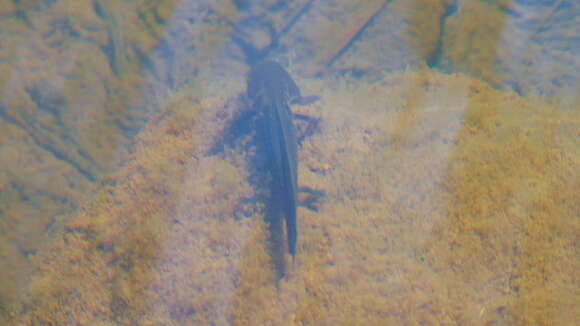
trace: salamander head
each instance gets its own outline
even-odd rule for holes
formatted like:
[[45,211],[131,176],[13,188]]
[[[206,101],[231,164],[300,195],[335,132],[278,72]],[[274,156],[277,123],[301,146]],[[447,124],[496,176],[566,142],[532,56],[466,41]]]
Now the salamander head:
[[288,103],[289,102],[296,98],[300,98],[301,96],[299,88],[291,77],[277,62],[271,61],[263,61],[252,68],[248,76],[247,89],[247,93],[250,98],[254,100],[262,99],[265,100],[275,100],[280,99]]

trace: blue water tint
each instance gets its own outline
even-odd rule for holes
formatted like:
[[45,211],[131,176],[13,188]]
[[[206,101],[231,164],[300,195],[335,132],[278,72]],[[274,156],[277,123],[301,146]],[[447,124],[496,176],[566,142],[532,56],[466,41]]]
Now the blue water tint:
[[8,1],[0,10],[0,324],[183,325],[276,324],[385,324],[572,324],[575,260],[574,243],[577,217],[578,101],[580,70],[580,5],[574,0],[538,1],[447,0],[435,1],[218,1],[200,0],[130,1]]

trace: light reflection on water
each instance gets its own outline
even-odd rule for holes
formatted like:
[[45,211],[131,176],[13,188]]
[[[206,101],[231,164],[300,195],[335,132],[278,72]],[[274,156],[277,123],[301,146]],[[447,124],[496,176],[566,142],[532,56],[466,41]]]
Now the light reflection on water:
[[[577,105],[579,7],[570,1],[556,1],[550,6],[522,2],[448,1],[406,4],[370,0],[355,6],[340,2],[332,6],[310,1],[267,3],[182,1],[139,2],[131,4],[97,0],[92,3],[63,1],[27,3],[5,0],[0,11],[0,161],[0,323],[19,325],[48,324],[62,325],[333,324],[574,324],[577,215],[579,110]],[[247,139],[224,136],[235,113],[248,108],[243,94],[248,66],[264,57],[284,64],[305,93],[321,96],[317,103],[293,107],[294,112],[321,121],[320,128],[303,140],[300,149],[299,185],[325,194],[314,207],[302,206],[298,209],[299,250],[288,277],[277,285],[272,271],[260,203],[252,186]],[[219,152],[212,151],[220,141],[229,144]]]

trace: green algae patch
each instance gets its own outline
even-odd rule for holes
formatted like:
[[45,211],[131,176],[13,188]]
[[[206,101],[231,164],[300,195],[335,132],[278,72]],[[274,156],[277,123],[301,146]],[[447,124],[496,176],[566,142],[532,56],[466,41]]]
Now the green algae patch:
[[304,140],[300,149],[299,185],[325,192],[316,210],[299,207],[297,260],[289,264],[289,275],[276,284],[267,248],[267,233],[259,203],[247,203],[255,191],[249,186],[245,153],[236,147],[214,155],[211,150],[237,107],[236,101],[214,100],[199,101],[185,89],[173,95],[162,112],[138,136],[133,150],[120,169],[102,182],[101,189],[74,214],[56,219],[53,243],[34,257],[34,272],[29,289],[19,303],[5,307],[14,325],[52,324],[115,325],[340,325],[463,324],[574,325],[576,255],[575,238],[579,227],[576,217],[578,208],[579,110],[561,110],[534,99],[495,90],[484,82],[459,75],[445,75],[426,70],[390,75],[367,85],[351,79],[303,82],[304,93],[321,95],[320,102],[294,110],[321,120],[320,131]]

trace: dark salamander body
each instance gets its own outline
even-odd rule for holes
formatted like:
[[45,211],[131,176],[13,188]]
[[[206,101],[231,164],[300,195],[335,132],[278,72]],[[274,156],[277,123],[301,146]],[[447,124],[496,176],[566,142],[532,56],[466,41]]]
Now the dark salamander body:
[[269,192],[269,199],[266,204],[266,219],[269,225],[272,258],[280,278],[285,274],[285,265],[283,243],[283,230],[282,221],[285,220],[288,252],[294,257],[296,253],[297,231],[296,217],[297,193],[297,172],[298,160],[296,130],[289,104],[292,100],[300,98],[300,90],[289,74],[277,63],[272,61],[264,61],[253,68],[249,74],[247,84],[247,94],[256,113],[256,126],[262,148],[264,173],[268,175],[266,179]]

